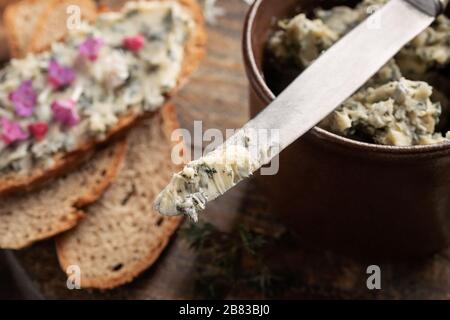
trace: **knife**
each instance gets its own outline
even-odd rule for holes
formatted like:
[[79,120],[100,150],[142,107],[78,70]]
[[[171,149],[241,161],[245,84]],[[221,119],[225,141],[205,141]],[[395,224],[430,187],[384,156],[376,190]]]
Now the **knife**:
[[[354,93],[391,59],[399,50],[430,25],[438,15],[444,12],[449,0],[392,0],[371,16],[382,24],[375,29],[368,18],[355,28],[324,53],[292,82],[272,103],[215,151],[187,165],[184,171],[174,176],[171,182],[155,200],[155,209],[166,215],[186,214],[196,221],[199,211],[205,208],[206,203],[216,198],[269,162],[283,150],[321,121]],[[277,129],[277,139],[268,139],[263,143],[259,141],[253,145],[250,137],[254,137],[254,131]],[[224,165],[224,157],[234,158]],[[234,152],[224,152],[230,149]],[[206,167],[210,170],[202,171]]]

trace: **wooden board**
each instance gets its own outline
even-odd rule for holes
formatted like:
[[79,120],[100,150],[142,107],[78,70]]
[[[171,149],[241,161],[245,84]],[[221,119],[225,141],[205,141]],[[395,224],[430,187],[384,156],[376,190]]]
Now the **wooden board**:
[[[450,299],[450,250],[421,261],[407,262],[380,265],[382,272],[382,290],[371,291],[367,289],[366,282],[367,278],[366,269],[368,265],[376,262],[359,262],[326,252],[303,248],[301,243],[294,243],[273,255],[273,259],[289,266],[296,272],[299,280],[296,285],[286,289],[278,298],[323,298],[331,299],[346,298],[382,298],[406,299],[427,298]],[[175,100],[182,125],[192,131],[194,120],[203,120],[203,129],[212,128],[224,129],[241,127],[248,119],[247,84],[241,56],[241,37],[243,21],[248,6],[242,0],[223,0],[218,3],[225,8],[226,14],[217,25],[208,27],[209,44],[207,57],[200,69]],[[112,291],[78,290],[69,291],[66,287],[66,279],[58,265],[52,241],[43,242],[16,254],[17,259],[27,272],[32,282],[45,298],[58,299],[78,298],[83,299],[123,298],[128,299],[177,299],[194,298],[192,274],[195,270],[198,257],[178,235],[173,240],[159,261],[132,283]],[[205,214],[206,218],[224,230],[230,230],[240,221],[260,226],[270,232],[271,228],[282,226],[275,209],[271,209],[265,198],[264,186],[256,178],[238,186],[225,196],[212,203]],[[235,290],[239,293],[230,293],[228,298],[253,298],[258,296],[251,292]]]

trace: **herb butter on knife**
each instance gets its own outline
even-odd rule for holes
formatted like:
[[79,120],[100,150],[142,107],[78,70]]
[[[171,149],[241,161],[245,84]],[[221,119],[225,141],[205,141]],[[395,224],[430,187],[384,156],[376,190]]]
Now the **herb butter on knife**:
[[186,165],[182,171],[174,175],[170,183],[158,196],[155,202],[155,209],[164,215],[188,215],[192,220],[197,221],[199,212],[205,209],[206,203],[215,199],[244,179],[252,175],[260,166],[248,147],[237,145],[229,145],[224,148],[220,148],[212,152],[197,160],[193,161]]

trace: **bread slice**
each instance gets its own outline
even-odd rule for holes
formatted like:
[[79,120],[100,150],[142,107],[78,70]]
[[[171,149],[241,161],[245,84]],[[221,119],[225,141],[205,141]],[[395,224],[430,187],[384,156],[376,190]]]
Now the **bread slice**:
[[[109,141],[118,135],[122,134],[135,125],[141,119],[150,115],[146,114],[129,113],[120,118],[118,123],[109,132],[104,139],[88,142],[77,147],[73,152],[67,153],[59,153],[54,156],[53,165],[49,168],[35,168],[26,173],[20,174],[13,172],[4,173],[0,175],[0,195],[22,191],[24,189],[31,189],[48,180],[65,172],[68,168],[80,165],[83,154],[93,149],[97,146]],[[178,2],[191,12],[196,23],[196,27],[192,35],[187,41],[185,48],[185,56],[183,62],[182,69],[178,78],[177,85],[173,91],[167,95],[167,100],[184,84],[188,77],[198,66],[204,55],[206,39],[206,36],[201,8],[196,0],[178,0]],[[170,0],[154,0],[157,1],[172,1]]]
[[98,4],[100,9],[104,8],[108,10],[119,10],[127,1],[131,1],[129,0],[98,0]]
[[10,196],[1,199],[0,216],[0,249],[19,249],[27,246],[36,241],[50,237],[74,227],[83,216],[80,208],[96,201],[110,184],[118,172],[126,151],[126,141],[122,140],[98,152],[77,171],[71,172],[38,190],[21,195]]
[[47,7],[49,1],[45,0],[24,0],[8,5],[4,12],[3,17],[4,24],[7,30],[7,38],[11,56],[17,58],[24,57],[27,52],[29,44],[31,40],[37,23],[41,15]]
[[4,45],[1,45],[0,48],[0,63],[4,62],[8,59],[10,55],[8,46],[3,44],[7,43],[7,35],[5,27],[3,25],[2,19],[0,19],[0,43]]
[[0,12],[4,12],[3,11],[7,6],[16,2],[21,1],[19,0],[0,0]]
[[53,42],[62,40],[68,32],[67,23],[67,7],[74,5],[79,6],[82,20],[90,22],[95,20],[97,12],[96,4],[91,0],[48,0],[49,4],[39,19],[34,32],[33,37],[29,45],[28,52],[39,52],[48,48]]
[[99,201],[86,208],[86,218],[75,228],[56,238],[56,248],[61,267],[65,271],[69,265],[78,265],[81,269],[81,288],[97,288],[106,289],[116,287],[130,281],[154,263],[168,243],[170,237],[182,219],[178,217],[164,217],[154,211],[152,203],[157,194],[170,180],[172,173],[178,169],[170,159],[171,151],[170,132],[177,127],[173,106],[169,105],[131,131],[129,138],[129,147],[124,164],[117,178]]

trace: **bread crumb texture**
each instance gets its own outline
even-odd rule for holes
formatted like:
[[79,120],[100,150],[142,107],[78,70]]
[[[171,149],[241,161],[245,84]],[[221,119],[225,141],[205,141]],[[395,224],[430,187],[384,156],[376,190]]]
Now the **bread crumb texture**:
[[100,196],[113,180],[117,173],[126,151],[126,141],[120,141],[97,153],[86,163],[76,171],[70,172],[49,184],[31,192],[1,198],[0,215],[0,249],[20,249],[29,245],[36,241],[50,237],[67,230],[76,225],[83,215],[79,208],[93,202]]
[[182,219],[164,217],[157,213],[152,206],[155,196],[170,180],[172,173],[179,169],[170,161],[171,147],[169,129],[176,126],[175,114],[170,107],[164,107],[161,113],[156,114],[131,132],[129,138],[129,146],[124,165],[115,181],[100,200],[86,209],[86,217],[76,228],[58,237],[56,242],[58,255],[62,269],[66,270],[69,265],[78,265],[81,270],[81,288],[113,288],[128,282],[154,263],[168,243],[170,238]]

